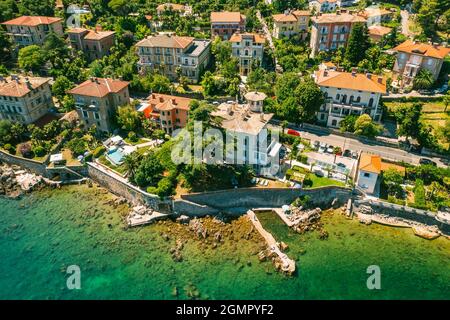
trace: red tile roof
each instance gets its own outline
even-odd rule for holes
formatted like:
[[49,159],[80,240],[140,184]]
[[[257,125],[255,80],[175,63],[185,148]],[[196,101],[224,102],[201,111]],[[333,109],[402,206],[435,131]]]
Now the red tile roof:
[[31,26],[36,26],[44,24],[51,24],[64,20],[61,18],[54,17],[36,16],[21,16],[21,17],[10,20],[2,23],[2,24],[7,25],[12,25]]
[[149,107],[153,110],[168,111],[175,109],[179,109],[188,111],[190,109],[189,105],[192,99],[183,97],[153,93],[148,98]]
[[111,93],[117,93],[129,86],[129,82],[119,80],[100,78],[93,78],[84,82],[68,92],[68,93],[73,94],[85,96],[97,97],[101,98]]
[[423,43],[414,42],[410,40],[406,40],[406,41],[399,45],[392,50],[397,51],[423,55],[429,57],[444,59],[450,52],[450,48],[446,48],[446,47]]
[[147,38],[142,40],[135,45],[141,47],[153,47],[174,48],[179,48],[183,49],[187,47],[192,43],[194,39],[193,37],[171,36],[164,34],[163,35],[151,36]]
[[381,163],[381,157],[377,155],[372,155],[363,153],[361,156],[359,166],[359,170],[379,174],[381,171],[382,164]]
[[[50,81],[52,78],[29,77],[25,77],[19,76],[17,81],[11,79],[11,77],[4,78],[4,80],[0,82],[0,96],[19,97],[25,96],[27,94],[33,89],[35,89]],[[29,85],[26,83],[28,78]]]
[[386,79],[383,77],[375,75],[370,75],[370,79],[366,74],[353,73],[341,72],[333,70],[320,70],[315,73],[316,83],[321,86],[325,86],[339,88],[343,88],[353,90],[359,90],[369,92],[375,92],[385,94],[386,92]]
[[211,12],[210,20],[214,23],[219,23],[223,22],[230,23],[239,23],[246,19],[245,18],[244,14],[242,16],[240,12],[231,12],[226,11],[222,12]]

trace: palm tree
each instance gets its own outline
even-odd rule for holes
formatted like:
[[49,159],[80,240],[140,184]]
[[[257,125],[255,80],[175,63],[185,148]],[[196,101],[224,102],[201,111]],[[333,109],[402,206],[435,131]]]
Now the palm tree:
[[433,76],[431,72],[425,69],[421,69],[416,76],[413,81],[413,85],[414,89],[428,89],[433,85],[434,81],[434,80]]
[[130,180],[133,180],[135,174],[137,169],[139,166],[142,160],[142,156],[139,152],[134,152],[130,154],[125,156],[123,164],[124,164],[127,174]]

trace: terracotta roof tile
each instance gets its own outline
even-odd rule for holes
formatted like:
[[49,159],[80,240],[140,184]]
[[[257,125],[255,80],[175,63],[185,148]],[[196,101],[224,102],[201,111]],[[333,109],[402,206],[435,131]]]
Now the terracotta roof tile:
[[101,98],[111,93],[117,93],[129,86],[129,82],[119,80],[100,78],[93,78],[84,82],[68,92],[68,93],[73,94],[85,96],[97,97]]
[[421,43],[417,43],[410,40],[406,40],[406,41],[399,45],[393,49],[395,51],[411,53],[423,55],[429,57],[443,59],[450,53],[450,49],[442,46],[435,46],[431,44]]
[[381,157],[377,155],[372,155],[364,153],[361,156],[359,166],[359,170],[361,170],[372,173],[379,174],[381,173],[381,166],[382,160],[381,162]]
[[16,18],[2,23],[2,24],[7,25],[12,25],[31,26],[36,26],[44,24],[51,24],[64,20],[61,18],[54,17],[36,16],[23,16]]
[[235,23],[239,23],[246,19],[245,18],[244,14],[242,16],[240,12],[232,12],[225,11],[221,12],[211,12],[211,22],[217,23],[224,22]]
[[162,94],[158,94],[154,93],[156,94],[151,94],[148,98],[149,107],[153,110],[168,111],[175,109],[188,110],[190,109],[189,105],[192,99],[184,97],[175,96]]
[[368,31],[370,35],[385,36],[383,35],[389,34],[392,30],[392,28],[377,25],[373,25],[373,26],[368,27]]
[[251,36],[254,42],[264,44],[266,40],[265,37],[259,34],[253,33],[237,33],[233,34],[229,41],[232,42],[240,42],[242,41],[242,37]]
[[165,34],[163,35],[151,36],[147,38],[142,40],[135,45],[141,47],[153,47],[174,48],[181,48],[183,49],[187,47],[194,41],[193,37],[170,36]]
[[315,73],[316,83],[321,86],[334,87],[339,88],[343,88],[353,90],[359,90],[369,92],[375,92],[383,94],[387,93],[386,92],[386,78],[375,75],[371,75],[370,78],[365,74],[356,73],[354,74],[345,72],[341,72],[333,70],[320,70]]
[[328,14],[323,14],[312,17],[311,20],[316,23],[322,24],[323,23],[355,23],[359,22],[363,23],[367,21],[366,20],[365,18],[361,16],[356,14],[342,13],[338,14],[334,13],[330,13]]
[[[26,77],[18,76],[19,81],[14,80],[13,81],[10,76],[5,78],[4,77],[4,81],[0,81],[0,96],[19,97],[25,96],[27,94],[31,91],[29,86],[26,82]],[[32,89],[35,89],[50,81],[52,78],[31,77],[27,77],[30,84]]]

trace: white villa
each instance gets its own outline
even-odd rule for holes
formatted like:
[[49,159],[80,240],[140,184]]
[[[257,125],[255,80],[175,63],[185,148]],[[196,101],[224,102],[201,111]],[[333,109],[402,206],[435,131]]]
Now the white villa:
[[355,70],[350,73],[346,72],[342,72],[327,68],[317,71],[314,75],[315,81],[325,95],[326,101],[317,114],[318,121],[330,127],[338,128],[341,122],[346,116],[354,114],[355,115],[369,114],[374,121],[381,122],[382,110],[379,104],[381,96],[386,93],[386,78],[371,74],[358,74]]

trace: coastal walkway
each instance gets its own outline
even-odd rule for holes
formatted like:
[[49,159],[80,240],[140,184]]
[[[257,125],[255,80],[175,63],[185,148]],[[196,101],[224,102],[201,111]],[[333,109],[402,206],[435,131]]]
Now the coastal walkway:
[[281,250],[278,243],[272,235],[264,229],[262,225],[256,215],[254,211],[250,210],[246,213],[254,226],[261,235],[266,241],[271,252],[273,252],[281,259],[282,263],[282,271],[292,275],[295,271],[296,266],[295,265],[295,261],[291,259],[285,254]]
[[131,215],[127,218],[127,222],[129,227],[133,227],[140,226],[152,223],[154,221],[166,218],[170,215],[154,211],[150,214],[137,215]]

